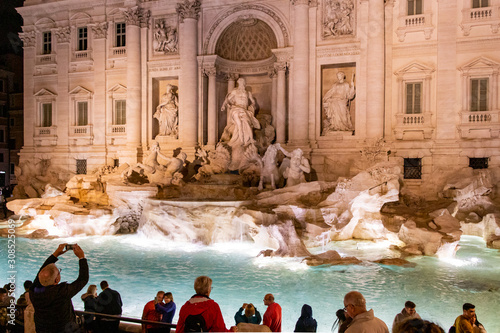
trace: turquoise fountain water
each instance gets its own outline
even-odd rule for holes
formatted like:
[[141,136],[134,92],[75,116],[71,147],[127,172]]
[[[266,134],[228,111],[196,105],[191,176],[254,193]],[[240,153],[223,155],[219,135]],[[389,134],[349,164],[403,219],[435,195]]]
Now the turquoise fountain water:
[[[413,300],[417,305],[417,310],[422,317],[438,323],[447,330],[457,315],[461,314],[461,306],[465,301],[475,304],[478,317],[489,332],[500,332],[500,323],[498,316],[500,293],[500,253],[496,250],[487,249],[480,238],[466,236],[462,237],[459,250],[453,258],[419,257],[410,260],[418,265],[414,268],[391,267],[368,263],[357,266],[308,267],[296,258],[269,258],[255,257],[260,249],[249,243],[220,244],[208,247],[149,238],[139,235],[39,240],[17,239],[16,250],[17,280],[20,286],[25,279],[33,279],[44,260],[61,242],[78,242],[86,253],[90,267],[90,283],[97,284],[104,279],[108,280],[111,287],[121,293],[124,304],[124,315],[140,318],[144,304],[153,298],[157,290],[171,291],[178,308],[194,293],[193,284],[194,278],[199,275],[209,275],[213,280],[213,291],[211,296],[219,303],[227,326],[234,325],[233,315],[243,303],[252,302],[262,314],[266,309],[262,302],[264,294],[273,293],[283,309],[283,331],[292,331],[304,303],[311,305],[318,324],[318,332],[329,332],[335,319],[335,311],[343,306],[343,295],[350,290],[359,290],[366,296],[368,306],[391,328],[393,317],[403,308],[405,300]],[[346,255],[354,255],[366,260],[375,258],[389,251],[378,243],[349,241],[328,244],[328,249],[335,249]],[[78,268],[76,257],[71,253],[65,253],[59,261],[63,280],[73,281],[76,277]],[[7,283],[7,239],[1,238],[0,243],[0,285]],[[85,290],[72,299],[76,309],[83,309],[80,296]],[[178,319],[178,310],[173,320]],[[317,252],[325,249],[312,249]]]

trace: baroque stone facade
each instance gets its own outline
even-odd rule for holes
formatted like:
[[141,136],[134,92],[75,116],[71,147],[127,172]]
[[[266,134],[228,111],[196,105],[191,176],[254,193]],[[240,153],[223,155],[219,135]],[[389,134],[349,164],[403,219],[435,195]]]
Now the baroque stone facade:
[[[20,154],[20,162],[48,160],[69,172],[87,172],[101,165],[140,162],[156,140],[165,153],[180,148],[193,161],[197,145],[214,149],[223,134],[229,116],[220,110],[226,94],[234,89],[237,79],[244,78],[257,103],[256,116],[269,115],[275,131],[275,142],[289,150],[301,148],[310,159],[313,178],[332,181],[341,176],[351,176],[380,160],[391,160],[400,163],[404,172],[402,179],[409,188],[432,196],[439,185],[429,180],[439,174],[445,175],[469,166],[494,168],[500,165],[499,71],[500,67],[500,0],[479,2],[483,7],[474,8],[471,0],[369,0],[273,0],[250,4],[246,1],[98,0],[84,2],[75,0],[27,0],[19,10],[24,19],[22,38],[24,45],[24,146]],[[175,87],[178,98],[177,135],[162,135],[159,122],[154,115],[168,87]],[[336,84],[351,92],[342,98],[334,96]],[[333,126],[337,118],[346,120],[348,126]]]

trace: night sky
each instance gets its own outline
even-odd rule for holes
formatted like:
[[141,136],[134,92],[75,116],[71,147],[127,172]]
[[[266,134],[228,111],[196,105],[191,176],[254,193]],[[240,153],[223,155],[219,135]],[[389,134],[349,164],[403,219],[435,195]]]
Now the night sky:
[[15,8],[23,5],[24,0],[0,0],[0,54],[15,53],[21,56],[22,52],[22,44],[17,34],[22,31],[21,27],[23,23],[22,17],[18,14]]

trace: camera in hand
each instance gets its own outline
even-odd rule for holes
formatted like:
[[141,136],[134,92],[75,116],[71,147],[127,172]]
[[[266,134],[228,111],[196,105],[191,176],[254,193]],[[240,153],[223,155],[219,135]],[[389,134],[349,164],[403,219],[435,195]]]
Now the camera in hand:
[[71,250],[73,249],[75,244],[66,244],[65,249],[66,251]]

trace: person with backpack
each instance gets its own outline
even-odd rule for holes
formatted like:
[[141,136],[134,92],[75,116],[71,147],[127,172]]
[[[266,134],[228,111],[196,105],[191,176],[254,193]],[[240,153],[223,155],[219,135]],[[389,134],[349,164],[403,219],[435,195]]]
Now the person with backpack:
[[187,332],[235,332],[238,330],[236,326],[232,326],[229,331],[226,327],[219,305],[209,297],[212,289],[212,279],[207,276],[200,276],[195,279],[194,288],[196,292],[181,308],[179,313],[179,317],[176,329],[176,333]]

